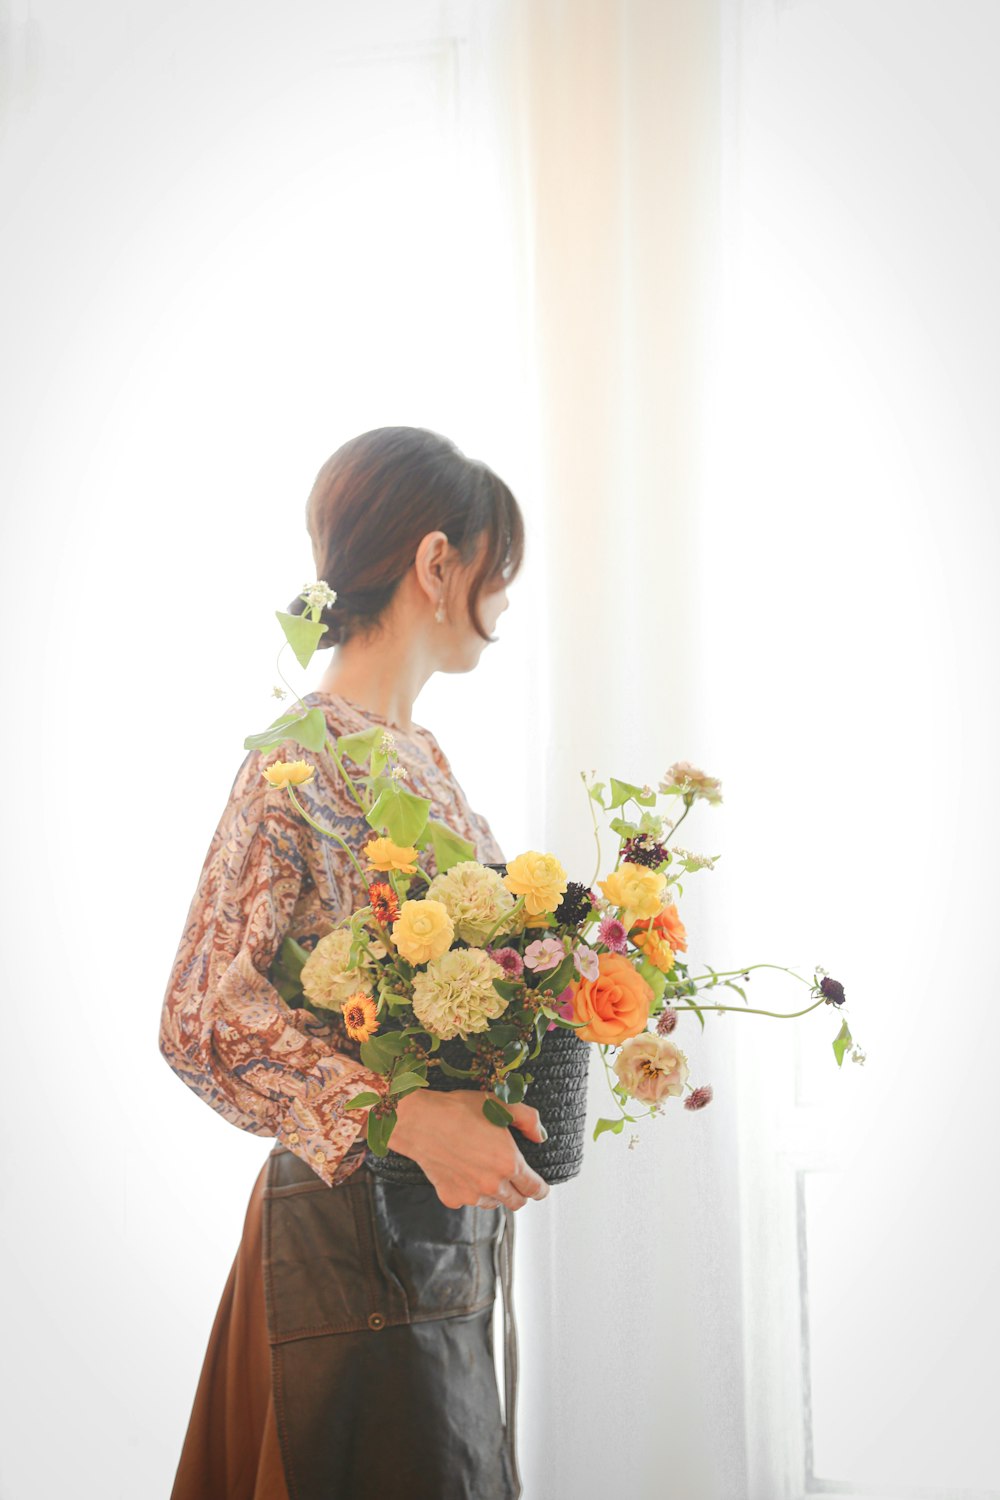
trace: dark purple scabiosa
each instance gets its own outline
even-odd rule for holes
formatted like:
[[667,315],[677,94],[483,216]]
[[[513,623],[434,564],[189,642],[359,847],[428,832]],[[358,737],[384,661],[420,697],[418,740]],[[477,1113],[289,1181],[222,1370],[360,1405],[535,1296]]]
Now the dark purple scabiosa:
[[666,847],[648,835],[643,834],[628,838],[622,846],[622,860],[654,868],[665,862],[668,857]]
[[555,909],[554,916],[556,923],[577,927],[592,913],[596,900],[592,891],[583,883],[571,880],[559,904]]
[[658,1017],[656,1023],[656,1032],[662,1036],[666,1036],[673,1032],[678,1022],[678,1013],[674,1008],[667,1006]]
[[843,1004],[846,998],[843,984],[826,975],[820,982],[820,990],[827,1002],[838,1006]]
[[713,1091],[711,1085],[704,1085],[694,1089],[684,1101],[684,1108],[691,1110],[696,1110],[705,1107],[713,1099]]

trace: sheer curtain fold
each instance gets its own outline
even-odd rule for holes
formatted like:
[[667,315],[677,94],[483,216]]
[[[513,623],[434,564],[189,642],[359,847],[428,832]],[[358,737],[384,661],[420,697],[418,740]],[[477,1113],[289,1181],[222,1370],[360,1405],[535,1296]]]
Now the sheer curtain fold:
[[[581,769],[655,782],[673,759],[700,755],[695,599],[703,410],[715,286],[720,178],[719,19],[716,5],[602,0],[518,0],[493,12],[489,54],[510,179],[512,225],[521,240],[524,338],[534,357],[534,442],[538,502],[532,524],[546,617],[543,710],[548,801],[539,834],[587,881],[598,872]],[[706,1066],[721,1095],[712,1111],[647,1123],[635,1151],[620,1137],[591,1145],[583,1177],[551,1194],[544,1212],[520,1224],[517,1296],[526,1331],[520,1406],[526,1500],[610,1493],[626,1478],[630,1492],[727,1500],[744,1493],[739,1246],[734,1169],[735,1122],[725,1086],[728,1058],[724,1036],[706,1048]],[[595,1058],[590,1119],[609,1113],[605,1075]],[[597,1413],[581,1443],[580,1419]]]

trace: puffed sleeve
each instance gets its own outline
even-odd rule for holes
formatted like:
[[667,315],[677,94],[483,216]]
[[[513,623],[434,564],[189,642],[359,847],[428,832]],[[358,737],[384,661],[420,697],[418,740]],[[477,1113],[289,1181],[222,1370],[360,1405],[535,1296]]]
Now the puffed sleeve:
[[384,1094],[387,1082],[310,1029],[310,1013],[289,1007],[266,975],[282,943],[303,884],[310,879],[306,853],[309,830],[286,796],[259,777],[259,756],[236,779],[228,805],[212,839],[189,910],[162,1007],[159,1048],[169,1065],[196,1094],[237,1127],[258,1135],[275,1137],[331,1185],[361,1165],[362,1152],[350,1150],[367,1121],[367,1110],[344,1111],[344,1102],[365,1088]]

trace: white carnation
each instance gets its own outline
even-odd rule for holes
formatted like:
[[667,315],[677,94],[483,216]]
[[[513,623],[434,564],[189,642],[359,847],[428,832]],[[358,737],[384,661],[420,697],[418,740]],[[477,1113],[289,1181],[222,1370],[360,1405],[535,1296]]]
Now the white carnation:
[[[371,994],[377,977],[374,965],[363,963],[358,967],[349,967],[349,958],[353,937],[350,927],[339,927],[322,937],[302,967],[300,978],[305,995],[313,1004],[325,1009],[339,1010],[346,999],[359,990]],[[385,957],[385,946],[373,938],[368,944],[373,958]]]
[[425,970],[417,972],[413,979],[413,1010],[419,1021],[433,1034],[447,1040],[456,1036],[485,1031],[490,1021],[499,1017],[509,1004],[494,988],[492,980],[508,978],[502,965],[481,948],[450,949],[428,963]]
[[[498,873],[473,860],[459,862],[431,880],[426,896],[442,902],[452,920],[457,938],[471,944],[482,944],[497,923],[514,905],[514,898]],[[497,930],[497,935],[512,931],[512,923],[504,920]]]

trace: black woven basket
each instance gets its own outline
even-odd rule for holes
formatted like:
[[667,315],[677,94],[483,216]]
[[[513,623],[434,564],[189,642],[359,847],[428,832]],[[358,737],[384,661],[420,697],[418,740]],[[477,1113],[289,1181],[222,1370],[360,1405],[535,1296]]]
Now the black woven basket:
[[[538,1144],[510,1126],[525,1161],[550,1184],[567,1180],[581,1172],[583,1157],[590,1049],[571,1029],[556,1027],[544,1034],[539,1054],[522,1066],[533,1076],[523,1101],[537,1109],[549,1136]],[[429,1179],[417,1163],[391,1150],[382,1158],[369,1151],[365,1154],[368,1168],[385,1180],[403,1183],[428,1183]],[[442,1043],[438,1055],[457,1068],[468,1069],[471,1056],[459,1037]],[[429,1069],[429,1087],[445,1091],[470,1087],[470,1080],[450,1077],[439,1068]],[[501,875],[506,874],[507,866],[504,862],[486,864]]]
[[[535,1142],[514,1127],[509,1127],[525,1160],[549,1184],[570,1180],[582,1170],[590,1047],[568,1028],[558,1027],[544,1034],[538,1056],[523,1065],[534,1075],[523,1101],[537,1109],[549,1136],[544,1142]],[[402,1183],[428,1183],[428,1178],[416,1162],[391,1150],[382,1158],[369,1150],[366,1154],[367,1167],[382,1179]],[[460,1039],[443,1042],[438,1054],[454,1066],[468,1068],[470,1055]],[[470,1088],[470,1080],[446,1076],[439,1067],[429,1070],[429,1088],[447,1090]]]

